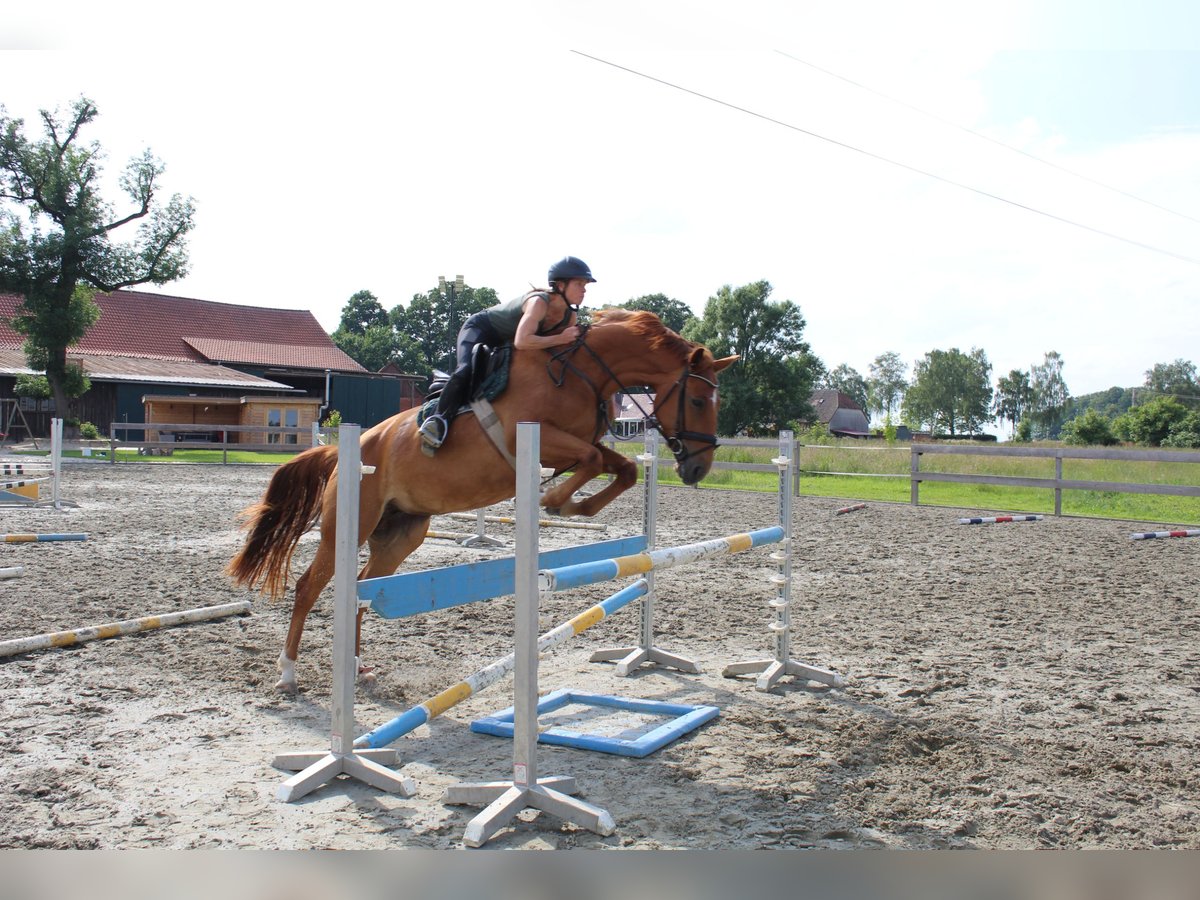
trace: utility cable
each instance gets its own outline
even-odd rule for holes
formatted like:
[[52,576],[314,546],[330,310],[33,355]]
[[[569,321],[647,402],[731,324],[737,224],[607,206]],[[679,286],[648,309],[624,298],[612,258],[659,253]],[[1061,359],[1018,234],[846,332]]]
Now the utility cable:
[[1159,204],[1077,172],[989,136],[893,97],[841,75],[828,70],[781,50],[776,50],[776,53],[831,77],[868,92],[939,122],[944,125],[958,129],[976,137],[1092,184],[1168,213],[1199,224],[1200,219]]
[[954,187],[974,193],[1077,228],[1153,252],[1200,266],[1200,260],[1141,242],[1066,218],[889,158],[750,109],[631,68],[578,50],[570,50],[574,54],[736,111],[889,164]]

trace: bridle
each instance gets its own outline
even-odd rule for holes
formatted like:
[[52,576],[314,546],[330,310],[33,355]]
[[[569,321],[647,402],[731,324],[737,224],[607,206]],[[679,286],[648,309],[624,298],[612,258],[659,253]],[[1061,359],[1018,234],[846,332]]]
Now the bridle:
[[[654,408],[647,418],[648,422],[659,432],[678,463],[681,464],[689,458],[719,446],[717,437],[713,434],[686,430],[686,402],[687,398],[685,386],[688,379],[693,378],[700,380],[716,391],[718,386],[715,381],[690,371],[690,367],[685,367],[679,378],[663,398],[655,398]],[[668,398],[678,390],[677,409],[674,436],[669,436],[664,429],[658,414],[658,409],[665,404]],[[685,446],[684,441],[707,443],[710,447],[697,451],[691,451]]]
[[[616,382],[619,390],[628,396],[650,426],[659,431],[679,466],[693,456],[713,450],[719,445],[716,435],[686,430],[686,385],[689,379],[698,379],[717,391],[716,381],[691,371],[690,366],[685,365],[679,377],[665,395],[656,398],[652,409],[648,412],[605,362],[585,341],[588,326],[581,323],[579,336],[572,345],[552,353],[546,368],[555,384],[561,387],[568,371],[573,371],[594,390],[600,407],[604,407],[601,391],[608,381]],[[585,373],[569,360],[580,348],[585,349],[605,373],[606,379],[597,387]],[[677,390],[678,394],[674,434],[667,434],[658,412]],[[684,444],[685,440],[709,445],[701,450],[691,450]],[[552,365],[560,363],[562,368],[558,376],[553,372]]]

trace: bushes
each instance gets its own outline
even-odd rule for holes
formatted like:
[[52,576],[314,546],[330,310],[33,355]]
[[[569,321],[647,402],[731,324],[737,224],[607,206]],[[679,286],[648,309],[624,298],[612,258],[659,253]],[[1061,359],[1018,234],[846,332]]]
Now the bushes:
[[1076,446],[1110,446],[1119,442],[1113,431],[1112,422],[1094,409],[1088,409],[1084,414],[1067,423],[1063,427],[1061,435],[1066,444]]

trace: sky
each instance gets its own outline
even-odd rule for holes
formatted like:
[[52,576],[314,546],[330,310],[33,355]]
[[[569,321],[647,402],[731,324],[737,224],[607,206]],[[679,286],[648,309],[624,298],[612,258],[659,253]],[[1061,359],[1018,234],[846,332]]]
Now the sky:
[[81,94],[96,102],[101,116],[84,134],[107,150],[108,198],[122,211],[116,179],[127,161],[149,147],[166,165],[163,192],[193,196],[197,210],[188,277],[151,291],[228,303],[309,310],[331,332],[351,294],[369,289],[388,310],[456,275],[507,298],[544,283],[549,263],[569,253],[585,259],[598,280],[586,298],[592,308],[658,292],[687,303],[698,315],[720,287],[768,280],[774,300],[794,301],[806,318],[805,338],[829,369],[846,363],[865,376],[880,353],[897,352],[908,367],[933,349],[985,349],[995,378],[1059,352],[1072,395],[1139,384],[1154,363],[1200,359],[1200,8],[1193,0],[924,0],[864,2],[646,0],[295,4],[268,3],[63,2],[7,9],[0,36],[0,103],[39,137],[38,109],[66,108]]

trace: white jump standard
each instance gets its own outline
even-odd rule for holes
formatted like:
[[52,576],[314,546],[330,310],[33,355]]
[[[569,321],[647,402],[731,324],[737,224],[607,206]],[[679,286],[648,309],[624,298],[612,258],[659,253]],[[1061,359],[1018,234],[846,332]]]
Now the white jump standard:
[[564,776],[539,778],[537,767],[538,731],[537,711],[538,699],[538,541],[540,425],[523,421],[517,425],[516,561],[515,584],[516,599],[515,634],[513,764],[511,781],[455,785],[446,791],[445,803],[487,806],[467,824],[463,842],[470,847],[480,847],[525,808],[539,809],[605,836],[615,832],[615,823],[608,811],[569,795],[578,792],[574,778]]
[[790,658],[792,558],[792,495],[791,491],[792,475],[795,463],[792,457],[793,435],[791,431],[781,431],[779,441],[780,455],[773,460],[780,472],[777,506],[781,527],[784,531],[781,549],[772,554],[772,559],[779,564],[779,572],[770,579],[778,588],[778,594],[768,604],[775,613],[775,620],[766,626],[775,638],[775,655],[773,659],[755,660],[726,666],[722,674],[726,677],[757,673],[756,690],[768,692],[782,677],[791,676],[839,688],[845,686],[845,678],[836,672],[798,662]]
[[355,623],[357,615],[358,483],[364,471],[361,461],[360,426],[343,424],[339,431],[336,548],[333,672],[331,704],[331,745],[328,753],[291,753],[276,755],[273,764],[279,767],[302,770],[278,787],[277,798],[283,801],[296,799],[341,774],[356,778],[381,790],[410,797],[417,788],[412,780],[381,763],[394,763],[397,757],[396,750],[356,750],[352,744],[354,736],[355,650]]
[[[589,660],[593,662],[617,662],[614,671],[618,677],[626,677],[644,664],[667,666],[683,672],[698,674],[701,668],[692,660],[666,651],[655,645],[654,612],[654,571],[648,571],[645,575],[647,590],[641,602],[639,644],[635,646],[602,649],[593,653]],[[657,478],[658,445],[659,435],[655,429],[646,429],[644,453],[638,457],[644,468],[643,532],[648,550],[654,549],[656,540],[658,483]]]

